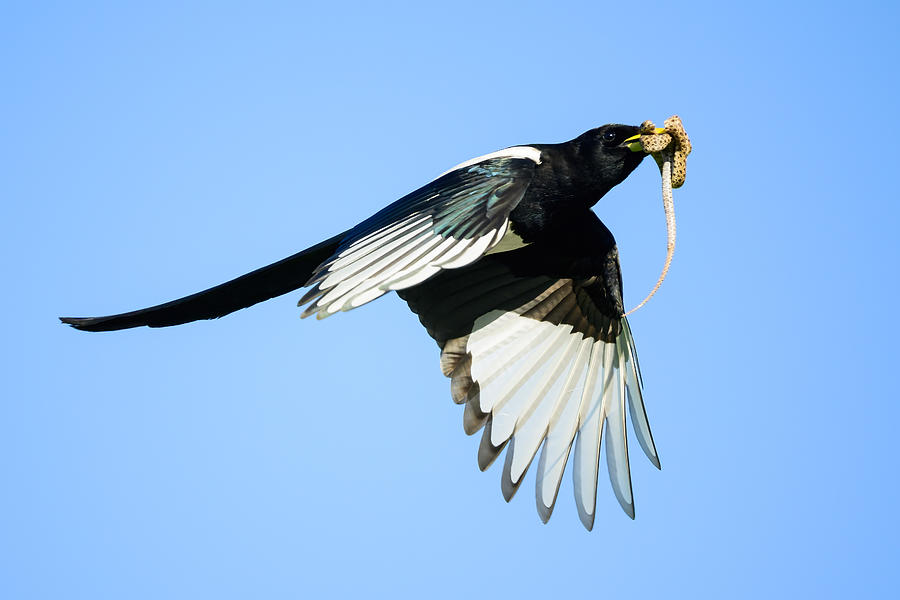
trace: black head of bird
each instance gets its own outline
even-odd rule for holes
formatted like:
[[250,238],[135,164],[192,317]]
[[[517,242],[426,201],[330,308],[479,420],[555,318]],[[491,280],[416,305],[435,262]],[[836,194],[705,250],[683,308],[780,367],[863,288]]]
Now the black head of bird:
[[105,317],[61,319],[79,330],[103,331],[142,326],[159,327],[215,318],[301,287],[311,287],[299,303],[306,306],[303,315],[321,318],[362,305],[395,290],[409,305],[439,346],[441,371],[451,379],[451,398],[464,406],[463,427],[468,434],[483,430],[477,461],[483,470],[507,447],[500,487],[509,501],[541,449],[536,468],[536,505],[544,522],[550,517],[571,449],[577,511],[586,528],[593,527],[601,442],[606,446],[607,468],[615,494],[626,514],[634,515],[625,425],[628,411],[637,440],[653,465],[660,465],[646,416],[634,343],[624,312],[618,254],[614,238],[590,207],[634,170],[645,156],[638,140],[639,127],[612,124],[593,129],[565,143],[515,146],[464,162],[348,230],[292,256],[205,291],[153,307]]
[[[579,153],[584,154],[584,161],[594,166],[588,175],[598,195],[594,202],[625,179],[641,162],[645,156],[641,149],[633,146],[629,140],[639,133],[639,128],[626,125],[610,124],[588,131],[577,138]],[[584,181],[585,189],[590,189],[591,185],[590,181]]]

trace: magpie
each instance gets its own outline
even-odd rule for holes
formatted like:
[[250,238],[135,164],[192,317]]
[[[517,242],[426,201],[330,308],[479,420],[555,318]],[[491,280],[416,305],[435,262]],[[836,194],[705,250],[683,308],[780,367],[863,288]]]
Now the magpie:
[[613,235],[590,208],[639,165],[644,157],[638,127],[608,123],[564,143],[515,146],[463,162],[350,229],[280,261],[204,291],[152,307],[110,316],[81,318],[61,317],[61,321],[83,331],[108,331],[142,326],[163,327],[216,318],[305,286],[310,288],[300,301],[304,316],[324,317],[361,306],[392,290],[407,302],[441,350],[440,369],[450,380],[452,401],[464,405],[463,426],[467,435],[483,431],[477,454],[478,466],[485,471],[506,448],[501,483],[503,496],[510,501],[540,449],[536,477],[536,508],[544,523],[550,518],[573,444],[574,495],[580,520],[589,531],[594,525],[601,439],[605,445],[607,469],[615,496],[628,516],[635,518],[626,433],[626,409],[637,440],[651,463],[661,467],[642,398],[642,382],[632,333],[624,313],[619,255]]

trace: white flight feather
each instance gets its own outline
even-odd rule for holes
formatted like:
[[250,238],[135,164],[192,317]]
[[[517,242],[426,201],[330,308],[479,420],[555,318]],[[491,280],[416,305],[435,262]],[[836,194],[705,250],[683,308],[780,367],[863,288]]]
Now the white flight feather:
[[[602,434],[603,412],[602,402],[603,398],[601,376],[605,376],[603,367],[607,361],[605,344],[599,340],[593,343],[585,388],[582,395],[578,429],[573,462],[573,475],[575,499],[580,519],[588,530],[592,529],[595,515],[600,442]],[[601,388],[598,394],[597,387]]]
[[627,364],[625,371],[629,410],[631,416],[633,429],[641,447],[647,457],[656,468],[660,469],[660,462],[651,433],[643,400],[634,342],[628,322],[624,320],[623,343],[626,349],[625,356]]
[[[528,403],[528,407],[523,413],[516,426],[516,455],[511,465],[512,482],[516,484],[540,446],[550,427],[550,420],[561,399],[565,377],[563,377],[571,367],[579,346],[576,336],[568,335],[565,346],[558,354],[552,371],[541,387],[535,387],[536,392]],[[572,326],[567,326],[568,334]]]
[[634,519],[634,510],[628,457],[625,408],[624,349],[618,339],[615,345],[615,357],[613,365],[614,379],[608,391],[604,390],[604,396],[608,398],[606,414],[607,440],[606,444],[607,466],[611,483],[616,496],[621,506],[630,517]]
[[[492,344],[489,348],[490,352],[482,353],[473,348],[471,351],[473,355],[472,378],[481,385],[480,409],[487,414],[495,409],[495,403],[503,399],[497,392],[504,389],[504,385],[509,378],[514,381],[520,377],[522,372],[515,368],[518,361],[532,350],[536,344],[541,344],[537,340],[544,333],[540,328],[530,327],[526,324],[517,326],[513,336],[501,338],[498,343]],[[474,337],[476,342],[480,341],[478,336],[470,336],[470,340]]]
[[[534,393],[526,402],[527,406],[516,424],[514,437],[515,447],[515,454],[510,461],[510,469],[508,476],[511,484],[517,484],[536,453],[548,431],[550,419],[555,410],[560,399],[565,380],[564,376],[571,367],[579,346],[577,337],[570,335],[571,326],[565,326],[566,334],[564,347],[558,352],[552,370],[540,386],[534,386]],[[512,453],[512,448],[506,452]]]
[[382,245],[373,248],[365,254],[350,254],[345,257],[343,264],[337,266],[333,265],[328,266],[330,272],[320,284],[320,288],[329,288],[358,274],[382,258],[387,257],[388,261],[392,258],[390,253],[418,236],[431,237],[430,230],[432,226],[430,220],[415,226],[405,230],[395,237],[384,241]]
[[475,239],[469,247],[464,247],[462,252],[457,256],[450,258],[443,258],[439,261],[434,261],[433,266],[438,266],[444,269],[450,269],[464,266],[474,261],[481,256],[496,237],[496,231],[491,231]]
[[364,250],[370,247],[377,247],[401,231],[425,222],[431,223],[431,216],[427,214],[414,213],[370,233],[356,240],[338,254],[331,266],[341,266],[345,263],[355,260],[351,255],[361,256],[365,254]]
[[[404,255],[390,254],[377,258],[373,258],[371,262],[362,262],[356,263],[353,269],[349,269],[345,272],[339,271],[333,273],[334,279],[331,287],[327,287],[328,279],[319,284],[320,289],[328,292],[318,301],[322,305],[329,304],[337,298],[353,292],[360,292],[365,291],[366,283],[376,276],[379,282],[385,277],[400,269],[404,264],[401,260]],[[408,248],[404,251],[407,255],[411,252],[426,252],[431,249],[433,238],[425,233],[409,241]]]
[[545,523],[551,516],[578,424],[578,419],[583,391],[586,384],[593,343],[589,338],[583,338],[578,345],[577,355],[564,385],[563,390],[552,415],[539,461],[536,479],[536,498],[538,513]]
[[[473,238],[456,239],[451,236],[444,238],[433,232],[434,224],[432,215],[416,212],[368,233],[355,240],[330,261],[324,264],[322,270],[309,284],[317,284],[319,293],[311,306],[304,311],[305,315],[316,313],[319,319],[341,310],[349,310],[374,299],[387,291],[403,289],[420,283],[443,269],[459,268],[472,263],[496,246],[501,245],[498,252],[523,246],[521,239],[510,231],[508,219],[503,221],[498,229]],[[527,158],[540,165],[542,153],[534,147],[517,146],[471,159],[456,166],[447,173],[494,158]],[[435,193],[427,201],[435,198]]]
[[524,404],[529,398],[529,389],[539,377],[552,367],[551,357],[557,350],[557,345],[560,340],[560,334],[565,335],[565,331],[553,331],[556,329],[552,324],[546,323],[550,330],[544,332],[539,343],[507,372],[509,376],[507,381],[489,386],[491,391],[497,390],[492,410],[493,419],[492,442],[495,446],[507,440],[512,435],[519,417],[528,407]]

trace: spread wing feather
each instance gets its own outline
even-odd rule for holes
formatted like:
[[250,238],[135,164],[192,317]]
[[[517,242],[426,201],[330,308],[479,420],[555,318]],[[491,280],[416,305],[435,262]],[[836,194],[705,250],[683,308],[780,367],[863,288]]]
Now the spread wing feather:
[[536,504],[542,520],[547,521],[552,513],[565,467],[574,446],[572,468],[576,504],[581,521],[587,529],[593,528],[601,447],[605,446],[607,470],[613,490],[624,511],[633,518],[634,511],[626,433],[626,403],[638,441],[653,465],[660,466],[645,412],[633,339],[626,320],[595,299],[607,297],[601,288],[609,284],[603,277],[561,278],[516,275],[496,254],[464,269],[444,274],[415,289],[399,291],[441,346],[441,371],[451,379],[451,396],[456,403],[465,403],[464,428],[470,434],[482,428],[482,437],[478,452],[478,465],[484,470],[506,449],[500,488],[507,501],[512,498],[540,450],[536,468]]
[[362,305],[391,290],[405,289],[417,285],[443,270],[463,267],[477,260],[505,236],[509,225],[508,216],[525,194],[541,156],[536,149],[524,147],[490,155],[464,164],[385,208],[350,231],[334,253],[316,269],[308,283],[313,288],[300,300],[300,305],[309,304],[303,313],[304,317],[314,314],[319,318]]

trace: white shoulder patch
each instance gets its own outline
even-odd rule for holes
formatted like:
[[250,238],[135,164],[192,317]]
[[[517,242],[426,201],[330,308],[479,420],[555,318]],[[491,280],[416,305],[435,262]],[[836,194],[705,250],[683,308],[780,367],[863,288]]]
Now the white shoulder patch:
[[461,163],[442,173],[438,178],[450,172],[482,162],[494,158],[527,158],[533,161],[537,164],[541,164],[541,151],[536,148],[529,146],[515,146],[474,158]]
[[515,250],[529,245],[517,234],[510,228],[507,228],[506,232],[500,240],[485,253],[485,255]]

